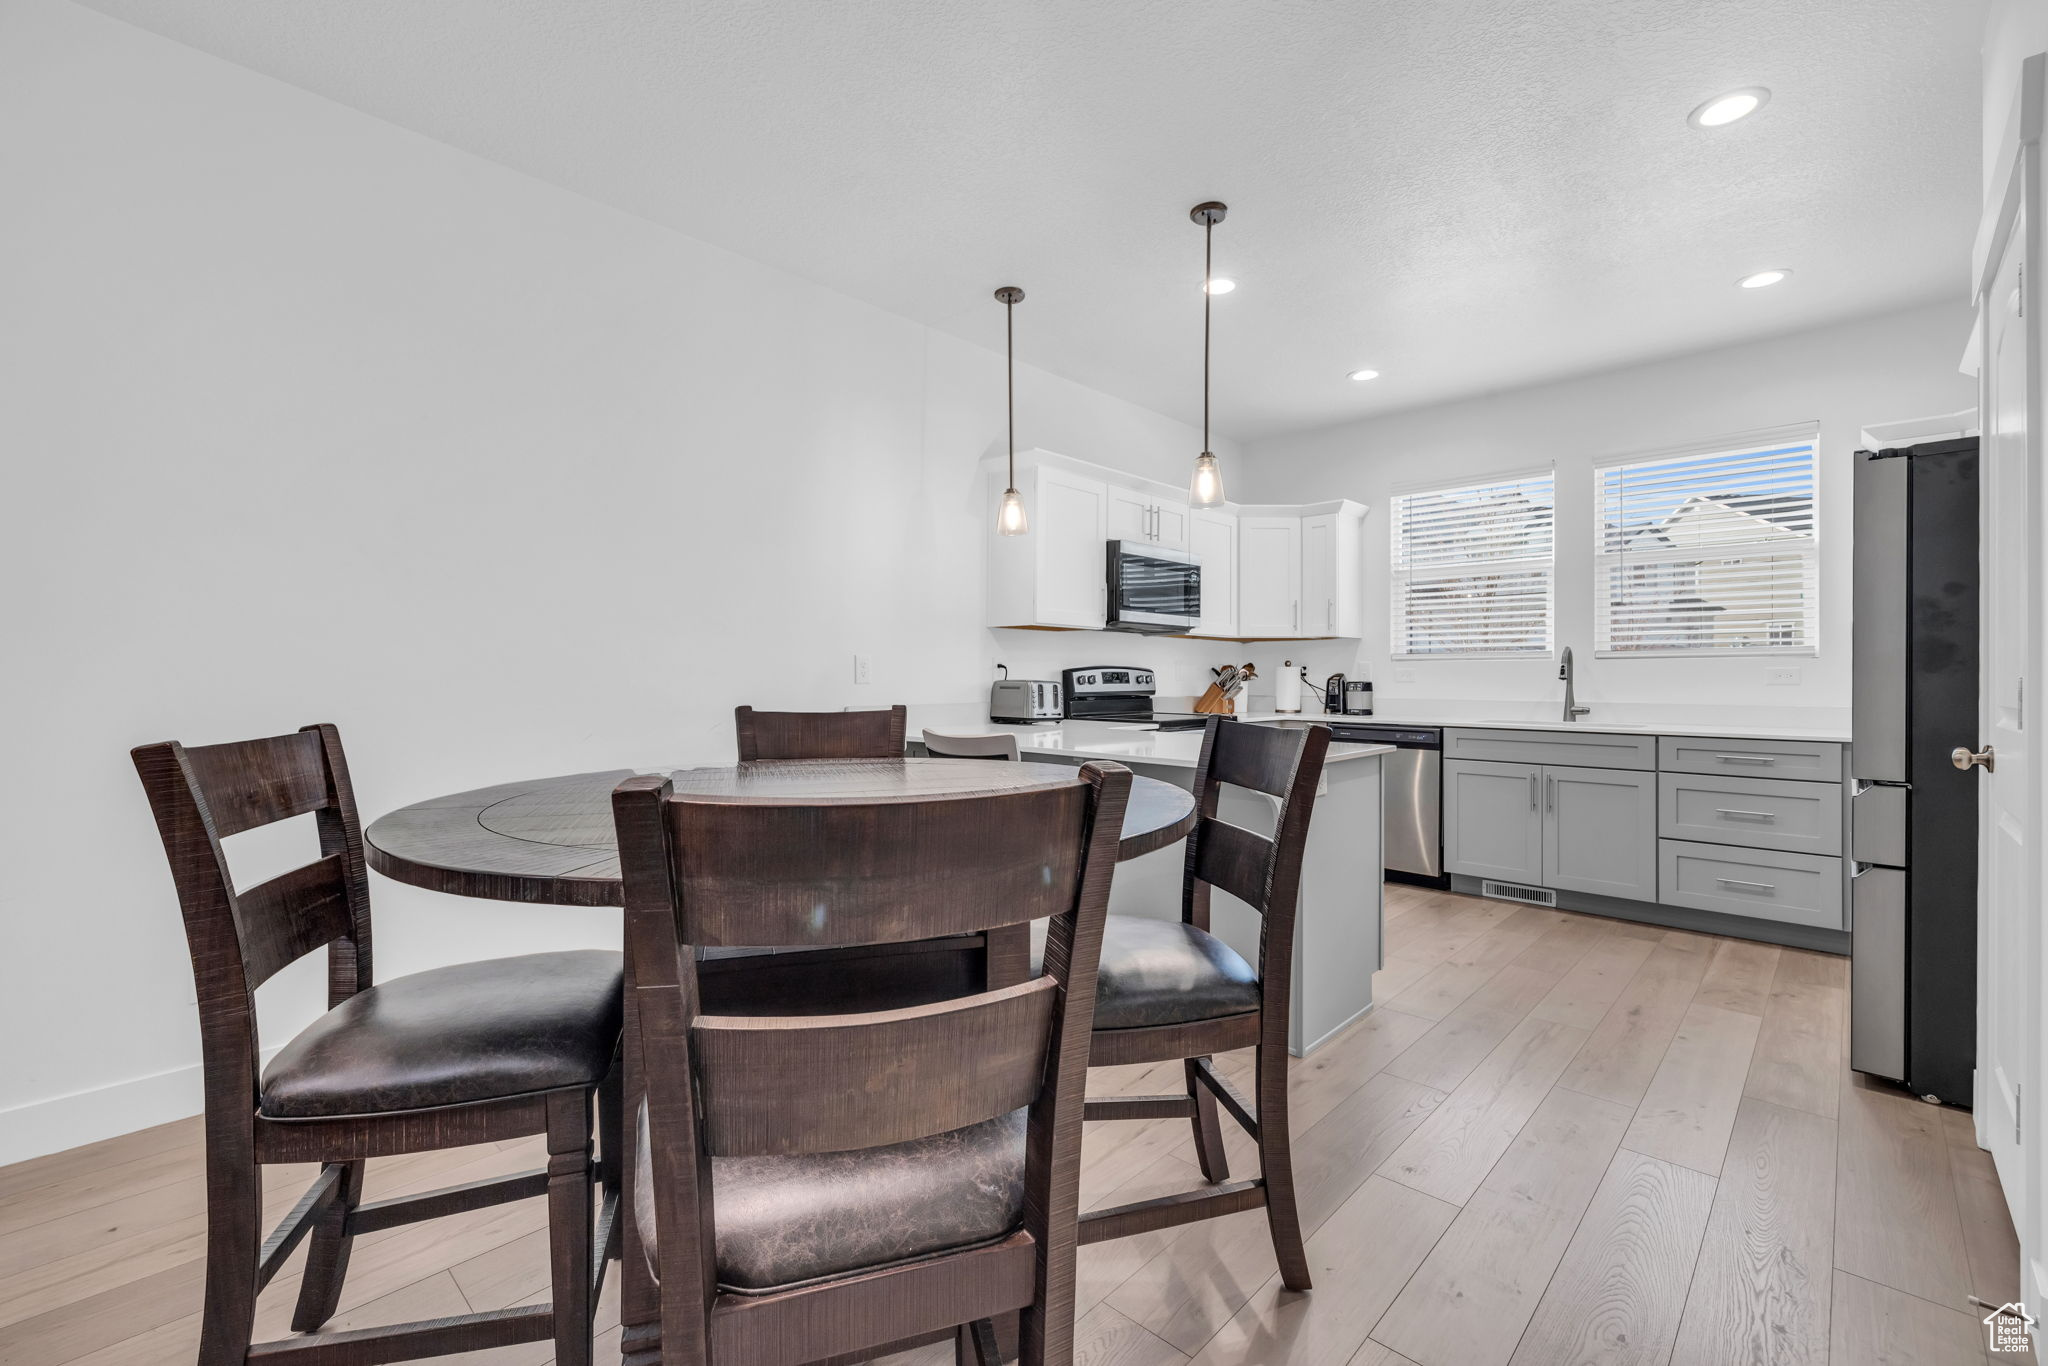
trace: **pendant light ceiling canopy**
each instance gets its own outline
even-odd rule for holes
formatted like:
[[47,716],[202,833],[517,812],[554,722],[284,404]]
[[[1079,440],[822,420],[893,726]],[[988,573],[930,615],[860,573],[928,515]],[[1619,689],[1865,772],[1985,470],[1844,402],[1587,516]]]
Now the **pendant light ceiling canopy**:
[[1190,486],[1190,504],[1199,507],[1220,505],[1224,500],[1222,476],[1215,456],[1210,449],[1210,372],[1211,307],[1213,298],[1212,242],[1214,226],[1225,218],[1228,206],[1220,202],[1209,201],[1196,205],[1190,212],[1191,220],[1204,228],[1204,251],[1203,420],[1202,449],[1195,464]]
[[1005,286],[995,291],[994,297],[1006,307],[1006,401],[1008,421],[1008,473],[1007,486],[998,511],[997,530],[1000,535],[1017,536],[1027,533],[1028,521],[1015,476],[1014,352],[1013,309],[1025,297],[1023,289],[1013,286]]

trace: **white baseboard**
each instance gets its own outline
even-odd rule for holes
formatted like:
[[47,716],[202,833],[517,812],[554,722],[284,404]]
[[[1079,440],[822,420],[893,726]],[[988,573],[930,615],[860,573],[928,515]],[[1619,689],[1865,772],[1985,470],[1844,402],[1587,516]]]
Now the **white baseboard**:
[[[199,1114],[203,1107],[202,1069],[197,1063],[154,1074],[35,1101],[0,1110],[0,1165],[15,1163]],[[265,1049],[259,1061],[266,1064],[277,1049]]]

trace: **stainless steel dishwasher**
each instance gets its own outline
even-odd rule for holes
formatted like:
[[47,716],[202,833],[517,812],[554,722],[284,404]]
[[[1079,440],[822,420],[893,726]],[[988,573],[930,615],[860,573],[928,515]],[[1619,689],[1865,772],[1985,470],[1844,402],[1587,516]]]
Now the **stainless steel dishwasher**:
[[1389,879],[1438,887],[1449,886],[1444,870],[1441,831],[1441,728],[1404,726],[1325,717],[1316,719],[1332,728],[1332,740],[1394,745],[1396,752],[1382,756],[1383,860]]

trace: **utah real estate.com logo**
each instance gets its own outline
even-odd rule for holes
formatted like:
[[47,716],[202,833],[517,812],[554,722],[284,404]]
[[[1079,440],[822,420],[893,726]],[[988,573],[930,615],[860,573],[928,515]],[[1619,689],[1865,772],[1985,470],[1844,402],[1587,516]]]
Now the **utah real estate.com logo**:
[[2032,1350],[2029,1331],[2038,1321],[2028,1313],[2023,1303],[2015,1302],[1999,1306],[1982,1320],[1986,1328],[1988,1350],[1993,1353],[2024,1353]]

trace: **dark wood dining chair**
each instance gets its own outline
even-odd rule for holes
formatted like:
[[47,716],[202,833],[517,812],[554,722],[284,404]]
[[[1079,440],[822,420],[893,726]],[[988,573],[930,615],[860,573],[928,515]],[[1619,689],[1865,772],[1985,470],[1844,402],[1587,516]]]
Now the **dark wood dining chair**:
[[[1214,1188],[1092,1211],[1082,1218],[1080,1242],[1092,1243],[1264,1206],[1283,1281],[1292,1291],[1311,1288],[1293,1184],[1288,1114],[1287,1046],[1299,877],[1313,804],[1331,736],[1326,726],[1290,730],[1210,718],[1194,779],[1198,821],[1187,841],[1180,919],[1122,915],[1107,916],[1100,962],[1091,1066],[1185,1061],[1185,1094],[1093,1100],[1085,1108],[1089,1121],[1188,1117],[1202,1174]],[[1210,893],[1218,887],[1260,913],[1259,963],[1256,971],[1210,931]],[[1220,819],[1217,814],[1224,784],[1278,798],[1275,832],[1271,839]],[[1262,1172],[1255,1178],[1230,1182],[1217,1111],[1219,1104],[1257,1143]],[[1247,1100],[1213,1067],[1212,1054],[1255,1047],[1256,1101]]]
[[735,711],[739,761],[806,759],[904,758],[907,710],[899,705],[884,709],[835,712],[767,712],[740,705]]
[[[1028,1366],[1071,1362],[1080,1138],[1096,959],[1131,777],[1119,764],[1087,764],[1072,781],[987,795],[770,804],[680,796],[657,774],[631,778],[614,792],[645,1100],[637,1112],[633,1221],[659,1287],[662,1361],[703,1366],[771,1366],[850,1361],[952,1336],[957,1358],[993,1364],[992,1317],[1020,1312],[1021,1360]],[[715,946],[898,944],[1050,917],[1044,974],[1006,987],[907,1008],[835,1015],[747,1017],[701,1014],[697,957]]]
[[[621,954],[609,951],[559,952],[466,963],[373,983],[370,908],[361,828],[337,729],[322,724],[277,737],[191,748],[169,741],[131,751],[158,826],[180,900],[197,990],[204,1094],[207,1245],[199,1366],[237,1366],[250,1361],[356,1366],[552,1339],[558,1364],[589,1366],[593,1308],[611,1246],[620,1170],[618,1060],[623,1003]],[[552,1303],[346,1332],[316,1332],[336,1312],[354,1236],[544,1194],[549,1202]],[[362,1203],[365,1159],[525,1137],[545,1134],[549,1160],[544,1169],[415,1196]],[[254,991],[289,963],[326,948],[329,1009],[260,1068]],[[320,857],[254,886],[236,888],[222,844],[230,836],[313,812]],[[257,1296],[310,1234],[291,1338],[252,1345]],[[321,1163],[311,1187],[266,1239],[261,1228],[264,1164]],[[601,1109],[607,1197],[593,1231],[592,1109]]]

